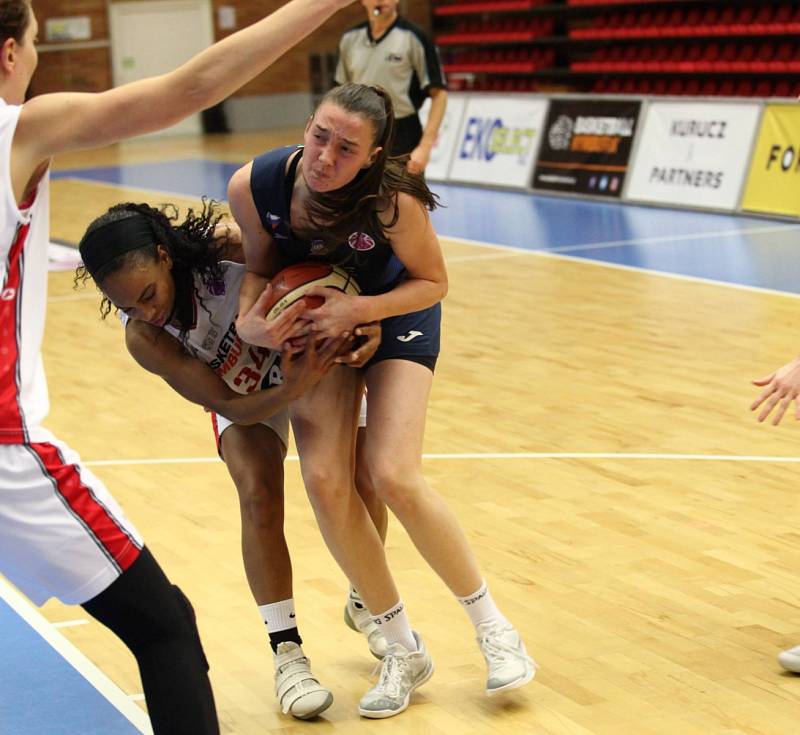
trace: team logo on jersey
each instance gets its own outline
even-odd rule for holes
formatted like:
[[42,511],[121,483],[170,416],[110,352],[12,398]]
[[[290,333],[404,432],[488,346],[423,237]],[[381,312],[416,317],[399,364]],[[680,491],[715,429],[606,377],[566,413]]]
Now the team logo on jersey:
[[393,63],[398,63],[403,61],[403,57],[401,55],[393,53],[388,53],[386,57],[386,61]]
[[348,239],[348,245],[353,249],[357,251],[366,251],[374,249],[376,245],[374,239],[364,232],[353,232]]
[[6,301],[10,301],[14,299],[16,295],[16,289],[12,287],[6,287],[0,294],[0,300]]
[[267,212],[266,216],[272,231],[272,236],[277,239],[289,239],[289,237],[284,230],[288,229],[280,216],[272,214],[271,212]]
[[226,291],[226,285],[224,279],[214,276],[208,275],[203,278],[204,285],[211,296],[219,297],[225,295]]
[[311,241],[310,248],[310,253],[318,253],[325,249],[325,241],[321,239],[315,239]]

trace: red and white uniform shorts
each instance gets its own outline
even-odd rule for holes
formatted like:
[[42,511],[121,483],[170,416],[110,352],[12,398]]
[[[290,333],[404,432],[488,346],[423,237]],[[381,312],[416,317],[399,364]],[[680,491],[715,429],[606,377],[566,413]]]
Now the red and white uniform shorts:
[[0,444],[0,571],[38,606],[53,596],[68,604],[81,604],[91,599],[104,590],[137,559],[144,541],[101,481],[82,465],[78,454],[47,432],[46,441],[27,444]]

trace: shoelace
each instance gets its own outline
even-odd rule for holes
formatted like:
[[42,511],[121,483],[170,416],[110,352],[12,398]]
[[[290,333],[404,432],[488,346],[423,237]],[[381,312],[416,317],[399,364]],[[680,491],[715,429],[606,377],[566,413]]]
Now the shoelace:
[[[499,627],[495,626],[481,632],[480,637],[480,647],[492,662],[500,663],[504,663],[512,659],[522,656],[521,652],[519,648],[503,641],[500,637],[503,631]],[[530,664],[536,665],[531,657],[526,654],[523,656]]]
[[378,683],[375,688],[390,697],[399,697],[409,666],[406,657],[399,657],[389,652],[382,662],[377,664],[375,668],[376,673],[380,669],[381,675]]

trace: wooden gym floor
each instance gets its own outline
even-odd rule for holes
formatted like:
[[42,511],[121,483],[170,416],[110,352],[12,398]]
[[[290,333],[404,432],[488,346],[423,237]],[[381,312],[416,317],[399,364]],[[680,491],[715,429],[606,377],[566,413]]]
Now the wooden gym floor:
[[[356,702],[370,685],[374,662],[361,639],[341,622],[347,584],[323,545],[306,500],[296,460],[287,461],[287,534],[293,558],[299,624],[317,676],[334,691],[335,703],[318,722],[302,723],[279,714],[272,691],[272,667],[265,633],[247,587],[240,558],[238,504],[224,465],[216,461],[208,416],[182,400],[128,358],[116,319],[100,322],[94,291],[73,292],[71,272],[51,273],[45,356],[53,406],[47,426],[76,449],[122,503],[167,571],[196,604],[224,733],[359,733],[603,735],[789,735],[797,732],[800,678],[781,671],[774,657],[783,648],[800,643],[799,428],[789,416],[779,428],[757,424],[748,407],[756,394],[748,379],[765,374],[797,353],[799,304],[795,294],[726,285],[534,251],[499,249],[486,242],[486,212],[482,224],[463,223],[465,240],[442,236],[452,286],[446,304],[443,348],[429,411],[425,467],[431,485],[448,500],[465,526],[499,605],[518,626],[541,670],[528,688],[489,700],[483,693],[485,669],[466,617],[393,520],[387,550],[414,627],[423,633],[437,665],[435,677],[413,696],[409,711],[388,721],[362,720]],[[57,161],[58,169],[196,158],[239,163],[269,147],[299,139],[298,130],[274,134],[139,142]],[[89,220],[117,201],[128,199],[189,205],[196,199],[65,178],[52,182],[53,237],[75,243]],[[141,691],[133,659],[115,638],[92,622],[61,631],[129,696]],[[593,231],[581,233],[582,215],[563,220],[565,200],[525,197],[556,208],[562,221],[545,223],[550,233],[567,229],[577,244],[619,240],[619,233],[599,231],[597,223],[639,213],[669,222],[670,212],[579,202],[577,212],[592,210]],[[706,215],[692,214],[711,234],[692,251],[723,264],[727,255]],[[754,248],[794,235],[794,226],[749,221],[763,235]],[[83,612],[51,601],[42,610],[51,622],[72,621]],[[448,187],[451,212],[461,196],[481,199],[478,191]],[[800,276],[800,248],[788,266]]]

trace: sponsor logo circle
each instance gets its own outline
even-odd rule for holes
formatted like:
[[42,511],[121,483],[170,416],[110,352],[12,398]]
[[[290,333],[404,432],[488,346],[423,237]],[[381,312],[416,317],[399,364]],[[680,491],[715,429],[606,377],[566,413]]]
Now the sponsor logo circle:
[[375,248],[375,242],[371,236],[362,232],[353,232],[348,239],[348,245],[353,249],[359,251],[367,251]]

